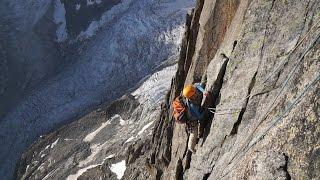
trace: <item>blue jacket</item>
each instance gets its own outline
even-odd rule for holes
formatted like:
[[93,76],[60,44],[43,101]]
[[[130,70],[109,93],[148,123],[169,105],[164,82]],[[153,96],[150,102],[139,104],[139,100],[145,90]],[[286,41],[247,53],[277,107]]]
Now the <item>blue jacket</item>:
[[[194,103],[187,99],[188,113],[190,121],[191,120],[200,120],[202,119],[204,115],[204,111],[200,104],[198,104]],[[199,92],[197,93],[203,94],[205,90],[203,89],[199,83],[197,83],[193,85],[195,86],[197,91]],[[200,101],[201,103],[201,100]]]

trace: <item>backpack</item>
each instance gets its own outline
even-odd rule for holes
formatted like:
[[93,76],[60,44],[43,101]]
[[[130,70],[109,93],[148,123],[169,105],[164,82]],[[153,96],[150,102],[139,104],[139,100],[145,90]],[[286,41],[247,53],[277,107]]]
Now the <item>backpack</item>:
[[186,105],[183,99],[183,97],[179,96],[177,97],[176,97],[172,103],[173,111],[173,116],[176,122],[178,122],[180,124],[186,123],[188,120],[188,110]]

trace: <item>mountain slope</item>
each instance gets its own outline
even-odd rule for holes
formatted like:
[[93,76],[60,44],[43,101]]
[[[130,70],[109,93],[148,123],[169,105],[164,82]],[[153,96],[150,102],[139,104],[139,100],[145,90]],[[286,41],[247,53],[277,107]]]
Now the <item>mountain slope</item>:
[[[186,5],[180,1],[138,1],[134,0],[118,1],[109,6],[100,7],[105,3],[98,3],[82,5],[82,9],[93,11],[98,7],[102,12],[93,18],[85,19],[86,14],[81,14],[81,10],[73,12],[70,8],[76,9],[78,4],[84,0],[66,2],[58,0],[46,1],[39,0],[30,2],[10,1],[5,1],[0,2],[1,14],[1,29],[0,56],[6,58],[1,64],[1,98],[0,141],[2,145],[0,149],[0,177],[11,176],[18,158],[25,148],[33,142],[39,135],[44,134],[91,111],[102,103],[110,102],[120,97],[128,90],[136,85],[141,79],[154,72],[167,60],[177,55],[183,27],[183,23],[186,11],[192,6],[193,1],[188,1]],[[73,22],[67,17],[76,15],[83,21],[87,20],[87,26],[75,29],[69,27]]]
[[161,103],[164,99],[164,95],[170,86],[170,80],[177,67],[174,66],[170,66],[152,75],[145,81],[133,93],[124,96],[110,104],[92,112],[80,119],[52,133],[38,139],[24,154],[20,163],[17,175],[18,179],[69,179],[84,178],[88,176],[89,179],[100,179],[98,178],[116,179],[115,175],[111,171],[111,165],[126,159],[126,155],[138,141],[148,142],[150,133],[152,133],[153,125],[160,113]]

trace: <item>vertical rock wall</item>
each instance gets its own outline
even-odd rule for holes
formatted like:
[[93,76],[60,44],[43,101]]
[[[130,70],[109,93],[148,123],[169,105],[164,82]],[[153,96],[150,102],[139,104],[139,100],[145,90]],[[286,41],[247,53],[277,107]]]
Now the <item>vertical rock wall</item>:
[[[268,1],[258,0],[254,1],[230,0],[226,1],[212,0],[199,0],[195,9],[187,19],[185,37],[182,46],[177,74],[172,83],[171,90],[163,107],[163,113],[155,128],[150,153],[146,159],[146,164],[152,177],[158,179],[320,179],[320,158],[319,151],[320,143],[319,92],[320,68],[319,64],[320,50],[320,2],[316,0],[304,1]],[[199,140],[196,154],[190,154],[186,148],[188,137],[184,125],[174,124],[171,117],[170,101],[181,92],[183,85],[198,81],[206,72],[208,79],[206,89],[213,92],[214,105],[218,111],[208,122],[205,132],[205,136]]]

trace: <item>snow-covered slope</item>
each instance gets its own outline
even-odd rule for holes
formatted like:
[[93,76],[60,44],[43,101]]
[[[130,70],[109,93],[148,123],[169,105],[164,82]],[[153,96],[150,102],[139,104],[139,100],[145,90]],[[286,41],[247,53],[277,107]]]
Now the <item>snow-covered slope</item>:
[[[4,86],[1,97],[12,106],[6,106],[6,111],[0,120],[0,177],[11,177],[16,162],[23,150],[38,136],[70,120],[80,116],[95,106],[104,102],[109,102],[121,96],[127,90],[133,87],[144,77],[153,72],[159,64],[173,56],[177,55],[181,38],[186,11],[193,5],[193,1],[172,0],[168,1],[144,0],[124,0],[106,10],[99,19],[89,23],[89,27],[74,38],[68,34],[68,23],[62,14],[68,14],[68,9],[64,10],[65,5],[57,0],[48,1],[42,0],[23,2],[19,0],[1,1],[1,25],[7,27],[6,31],[1,30],[1,34],[6,35],[7,44],[3,45],[0,41],[0,50],[4,49],[7,55],[5,63],[1,63],[1,69],[9,69],[1,75],[1,86]],[[21,46],[23,51],[14,52]],[[79,8],[75,2],[74,8]],[[15,99],[12,104],[14,97],[20,97]],[[93,6],[89,2],[88,6]]]
[[[97,179],[101,178],[108,179],[114,179],[122,177],[126,166],[126,152],[130,150],[132,145],[135,145],[138,140],[145,143],[152,132],[155,120],[159,118],[161,105],[170,86],[172,77],[176,70],[176,65],[163,69],[149,77],[132,93],[124,96],[107,107],[102,107],[90,113],[79,120],[68,125],[55,132],[38,139],[27,151],[23,156],[21,163],[18,170],[18,178],[25,179],[64,179],[73,180],[85,175],[90,179]],[[103,169],[101,173],[99,169]]]

